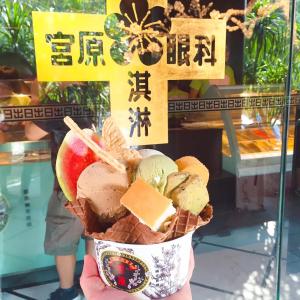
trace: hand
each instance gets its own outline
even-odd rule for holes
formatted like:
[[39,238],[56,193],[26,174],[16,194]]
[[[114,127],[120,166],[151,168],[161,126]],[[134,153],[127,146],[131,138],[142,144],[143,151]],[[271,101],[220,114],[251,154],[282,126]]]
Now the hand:
[[[99,275],[96,260],[90,255],[86,255],[84,259],[84,265],[82,274],[80,279],[80,283],[83,291],[87,300],[109,300],[113,299],[124,300],[137,300],[137,297],[126,292],[120,291],[114,288],[109,287],[104,284]],[[167,300],[192,300],[192,296],[189,282],[194,268],[194,256],[192,248],[190,258],[188,279],[186,283],[181,290],[174,294],[170,296],[162,299]]]
[[83,271],[80,280],[80,284],[87,300],[109,300],[113,299],[124,300],[137,300],[137,298],[126,292],[120,291],[114,288],[109,287],[104,284],[99,275],[96,260],[90,255],[86,255],[84,258],[84,262]]

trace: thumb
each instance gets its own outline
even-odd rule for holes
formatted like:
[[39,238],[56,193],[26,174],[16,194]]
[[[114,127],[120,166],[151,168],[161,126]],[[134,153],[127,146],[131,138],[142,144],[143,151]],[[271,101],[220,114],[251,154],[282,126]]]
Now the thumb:
[[86,255],[84,258],[84,265],[82,274],[80,280],[80,284],[87,300],[95,300],[100,298],[102,300],[110,300],[114,299],[123,300],[133,300],[137,298],[127,293],[113,288],[107,287],[101,279],[99,275],[97,264],[94,258],[90,255]]
[[93,257],[87,254],[84,258],[84,264],[82,274],[80,278],[80,284],[85,295],[87,299],[95,299],[94,297],[100,293],[105,289],[105,285],[101,279],[98,272],[97,265],[97,264]]
[[98,267],[96,262],[94,258],[90,255],[85,255],[84,260],[83,270],[82,273],[82,277],[88,278],[89,277],[97,276],[99,277]]

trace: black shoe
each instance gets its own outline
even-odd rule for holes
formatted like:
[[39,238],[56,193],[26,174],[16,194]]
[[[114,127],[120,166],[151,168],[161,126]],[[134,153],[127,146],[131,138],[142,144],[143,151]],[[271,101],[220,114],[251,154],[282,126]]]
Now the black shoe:
[[59,288],[50,294],[50,296],[49,300],[81,300],[81,297],[78,292],[76,288],[73,285],[73,287],[69,289],[65,289]]

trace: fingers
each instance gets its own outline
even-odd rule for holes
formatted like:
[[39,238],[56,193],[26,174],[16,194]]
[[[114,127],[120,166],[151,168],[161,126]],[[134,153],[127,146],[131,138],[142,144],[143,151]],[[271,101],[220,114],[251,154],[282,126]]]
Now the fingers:
[[[115,300],[113,299],[120,300],[137,300],[140,298],[126,292],[120,291],[116,289],[108,287],[106,287],[106,288],[101,294],[101,298],[99,294],[98,300],[99,299],[104,300]],[[87,300],[89,300],[88,298]]]
[[97,264],[94,258],[90,255],[85,255],[84,259],[84,263],[82,275],[84,275],[86,277],[97,276],[99,277],[98,269]]
[[87,300],[110,300],[114,299],[123,300],[136,300],[137,298],[125,292],[120,291],[113,288],[108,287],[104,284],[99,275],[97,264],[94,258],[90,255],[86,255],[84,258],[84,262],[83,271],[80,280],[80,284]]
[[190,286],[189,281],[183,286],[183,288],[176,293],[167,298],[169,300],[192,300],[192,294]]
[[168,297],[162,299],[165,300],[192,300],[192,293],[190,283],[188,280],[183,287],[179,291],[172,295]]
[[82,274],[80,278],[80,284],[87,300],[90,300],[97,299],[98,295],[105,289],[105,284],[104,284],[99,276],[98,270],[97,268],[97,264],[93,257],[89,255],[86,255],[84,259],[84,263],[83,270]]
[[[87,300],[98,300],[96,299],[107,300],[115,299],[122,300],[132,300],[137,298],[125,292],[120,291],[116,289],[108,287],[104,284],[99,275],[97,264],[94,258],[90,255],[86,255],[84,259],[84,265],[82,275],[80,279],[80,283],[83,291]],[[167,300],[192,300],[192,295],[190,286],[189,282],[191,278],[195,264],[194,260],[194,256],[193,249],[191,248],[189,265],[188,278],[186,283],[181,290],[174,294],[164,299]]]
[[162,299],[164,300],[192,300],[192,294],[190,286],[189,281],[182,287],[183,288],[174,294],[165,298]]

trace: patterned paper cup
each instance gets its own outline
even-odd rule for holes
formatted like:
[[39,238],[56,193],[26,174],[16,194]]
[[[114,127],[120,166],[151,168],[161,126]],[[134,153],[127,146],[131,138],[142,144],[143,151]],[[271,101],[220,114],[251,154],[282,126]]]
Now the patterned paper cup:
[[185,283],[187,279],[191,244],[193,231],[181,237],[167,242],[157,244],[145,245],[125,244],[95,239],[95,247],[98,266],[101,278],[107,285],[127,292],[136,294],[140,299],[148,298],[154,299],[168,296],[178,291]]

